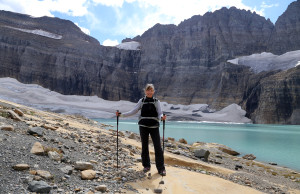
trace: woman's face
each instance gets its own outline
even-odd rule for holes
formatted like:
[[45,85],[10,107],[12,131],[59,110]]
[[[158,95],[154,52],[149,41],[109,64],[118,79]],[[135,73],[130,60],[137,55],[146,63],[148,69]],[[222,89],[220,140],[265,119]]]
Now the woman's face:
[[149,89],[145,91],[145,93],[148,98],[152,98],[154,94],[154,90],[153,89]]

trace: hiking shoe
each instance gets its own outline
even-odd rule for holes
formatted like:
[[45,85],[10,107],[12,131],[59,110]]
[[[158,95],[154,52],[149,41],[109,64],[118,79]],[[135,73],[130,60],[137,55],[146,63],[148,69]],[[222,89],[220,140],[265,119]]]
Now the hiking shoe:
[[144,167],[143,171],[144,173],[149,172],[151,168],[149,167]]
[[163,170],[158,173],[162,176],[166,176],[166,170]]

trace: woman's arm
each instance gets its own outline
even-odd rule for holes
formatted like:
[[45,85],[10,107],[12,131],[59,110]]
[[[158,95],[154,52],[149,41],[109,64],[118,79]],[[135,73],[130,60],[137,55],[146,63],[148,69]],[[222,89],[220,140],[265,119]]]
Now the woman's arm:
[[133,109],[130,111],[120,114],[121,117],[128,117],[133,115],[137,113],[140,109],[142,101],[142,99],[140,99]]
[[157,99],[157,103],[156,110],[157,108],[158,117],[159,119],[163,117],[163,113],[161,107],[160,101],[158,100]]

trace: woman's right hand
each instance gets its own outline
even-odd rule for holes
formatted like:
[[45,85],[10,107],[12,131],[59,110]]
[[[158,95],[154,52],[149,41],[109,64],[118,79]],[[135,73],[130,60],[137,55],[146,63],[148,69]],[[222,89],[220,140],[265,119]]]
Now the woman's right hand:
[[116,116],[120,116],[121,114],[122,113],[117,111],[116,114]]

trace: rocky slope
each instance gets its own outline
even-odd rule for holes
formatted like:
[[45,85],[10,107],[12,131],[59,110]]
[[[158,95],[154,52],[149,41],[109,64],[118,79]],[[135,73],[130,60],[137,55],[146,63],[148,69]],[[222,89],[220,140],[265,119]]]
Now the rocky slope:
[[[111,100],[123,100],[137,101],[143,94],[142,89],[146,83],[154,83],[157,87],[157,96],[163,101],[183,104],[204,103],[218,109],[233,103],[244,105],[251,119],[258,123],[286,123],[295,124],[293,117],[294,108],[297,113],[299,99],[297,95],[291,94],[295,107],[284,107],[283,98],[278,98],[271,93],[258,93],[252,94],[252,90],[261,79],[267,80],[273,77],[268,77],[279,72],[262,73],[257,75],[247,67],[232,64],[225,62],[234,57],[269,51],[279,54],[293,50],[300,49],[298,24],[300,15],[300,0],[291,4],[274,25],[269,20],[249,11],[239,10],[234,7],[229,9],[225,8],[200,16],[194,16],[178,25],[155,25],[140,36],[133,38],[133,40],[141,43],[141,50],[127,50],[102,46],[94,39],[80,32],[79,28],[70,22],[56,18],[34,18],[24,15],[1,11],[0,28],[0,57],[1,77],[13,77],[24,83],[35,83],[64,94],[94,95]],[[276,98],[268,111],[268,117],[277,119],[268,120],[260,115],[265,113],[255,105],[256,100],[269,98],[257,96],[263,94]],[[41,29],[45,35],[38,35],[31,30]],[[287,87],[293,87],[288,84],[299,84],[292,82],[287,82]],[[277,91],[282,93],[284,89],[279,87]],[[277,109],[278,114],[271,110]],[[295,80],[299,80],[296,73]],[[271,84],[271,81],[263,84]],[[291,109],[287,113],[285,109]]]
[[[252,154],[239,157],[237,152],[223,145],[212,143],[198,142],[192,145],[188,145],[185,140],[181,139],[177,142],[170,138],[165,142],[165,150],[164,154],[167,172],[167,176],[162,179],[167,183],[159,186],[161,178],[153,167],[151,177],[143,173],[139,157],[141,152],[139,135],[128,132],[119,132],[119,165],[117,170],[116,143],[116,130],[104,130],[114,127],[96,123],[81,116],[56,114],[51,112],[44,112],[28,107],[0,100],[0,158],[0,193],[129,193],[153,193],[154,189],[161,188],[164,193],[200,193],[204,191],[210,193],[222,192],[226,194],[238,192],[247,193],[300,193],[300,188],[299,184],[300,178],[299,172],[286,168],[280,167],[275,164],[266,164],[256,161]],[[151,159],[154,159],[153,147],[150,146]]]

